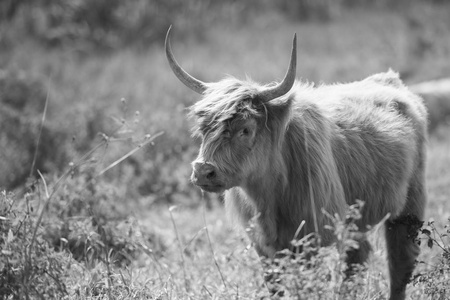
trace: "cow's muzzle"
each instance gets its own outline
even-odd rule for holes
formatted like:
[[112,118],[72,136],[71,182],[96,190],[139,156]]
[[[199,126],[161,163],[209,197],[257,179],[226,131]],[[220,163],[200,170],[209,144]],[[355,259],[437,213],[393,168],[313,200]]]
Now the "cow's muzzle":
[[197,162],[193,162],[193,171],[191,176],[191,180],[194,184],[198,186],[203,190],[209,192],[219,193],[225,190],[225,184],[220,180],[219,175],[217,168],[210,163],[206,162],[201,162],[195,161]]

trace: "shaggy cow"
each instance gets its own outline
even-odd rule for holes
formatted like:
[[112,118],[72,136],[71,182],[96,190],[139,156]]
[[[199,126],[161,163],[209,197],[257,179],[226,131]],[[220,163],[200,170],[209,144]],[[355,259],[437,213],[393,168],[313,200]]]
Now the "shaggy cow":
[[[359,228],[364,229],[379,222],[386,216],[390,216],[386,223],[386,237],[391,284],[390,299],[404,299],[406,284],[412,272],[420,248],[407,237],[407,227],[404,220],[412,215],[422,219],[426,200],[424,171],[425,167],[426,111],[420,98],[409,91],[393,71],[377,74],[360,81],[347,84],[323,85],[317,87],[296,81],[296,36],[294,40],[289,68],[283,81],[277,84],[261,85],[249,80],[242,81],[231,77],[215,83],[206,83],[194,78],[180,67],[172,54],[169,29],[166,39],[166,54],[173,72],[185,85],[204,97],[191,107],[191,114],[198,118],[194,133],[203,139],[198,157],[193,163],[192,182],[207,192],[224,193],[225,205],[229,215],[238,219],[245,226],[256,217],[256,229],[251,238],[259,255],[272,258],[277,251],[290,247],[300,223],[304,221],[299,237],[315,231],[321,236],[322,244],[327,245],[333,242],[332,232],[323,228],[332,221],[321,210],[343,216],[347,207],[359,199],[365,201]],[[362,262],[366,259],[369,246],[367,240],[363,240],[352,262]]]

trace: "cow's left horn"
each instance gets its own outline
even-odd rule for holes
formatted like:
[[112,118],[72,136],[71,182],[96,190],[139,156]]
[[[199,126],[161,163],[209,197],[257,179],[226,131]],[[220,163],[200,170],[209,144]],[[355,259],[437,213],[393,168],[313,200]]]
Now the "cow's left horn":
[[187,86],[187,87],[202,95],[206,88],[206,84],[203,82],[195,78],[186,72],[177,62],[174,57],[171,46],[170,39],[171,25],[167,32],[165,43],[166,56],[168,60],[170,66],[172,70],[179,80]]
[[260,99],[264,102],[272,100],[285,94],[291,89],[295,81],[296,75],[297,49],[297,39],[296,34],[294,34],[293,43],[289,67],[287,72],[282,82],[275,86],[264,91],[259,94]]

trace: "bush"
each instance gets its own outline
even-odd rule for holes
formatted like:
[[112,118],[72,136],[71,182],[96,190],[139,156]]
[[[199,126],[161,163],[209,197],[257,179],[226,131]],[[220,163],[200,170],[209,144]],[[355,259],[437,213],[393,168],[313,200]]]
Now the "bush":
[[[334,231],[338,245],[327,247],[319,247],[318,238],[311,235],[297,241],[293,241],[293,245],[302,249],[301,253],[295,253],[286,250],[280,253],[279,257],[272,261],[265,261],[266,275],[270,289],[302,299],[335,299],[337,294],[339,299],[382,299],[380,293],[368,285],[367,266],[353,266],[349,274],[346,262],[346,252],[359,246],[354,241],[358,234],[358,229],[355,223],[360,217],[360,204],[350,207],[345,220],[333,218],[334,227],[329,229]],[[429,299],[447,299],[450,294],[450,223],[444,226],[444,232],[439,231],[432,221],[422,227],[423,223],[413,216],[407,216],[402,221],[408,228],[408,237],[420,245],[424,241],[430,249],[434,247],[439,248],[438,260],[436,264],[428,264],[422,260],[417,263],[427,265],[425,270],[418,271],[411,279],[413,285],[422,288]],[[423,300],[423,294],[418,296]]]
[[334,226],[329,228],[336,235],[336,244],[328,247],[320,247],[320,237],[310,234],[299,240],[291,242],[296,249],[302,249],[298,252],[287,250],[282,251],[277,258],[265,262],[266,273],[265,277],[269,282],[269,289],[301,299],[334,299],[338,294],[340,299],[355,299],[365,292],[367,284],[361,274],[366,271],[367,266],[352,266],[350,273],[346,262],[347,252],[358,247],[356,240],[359,233],[356,223],[361,217],[360,211],[362,206],[362,201],[357,204],[350,206],[346,218],[342,220],[335,216],[331,216]]
[[[135,219],[131,217],[129,203],[125,201],[123,188],[99,179],[102,174],[154,139],[147,135],[134,149],[111,164],[106,168],[92,159],[92,155],[101,149],[106,150],[114,139],[104,135],[103,140],[95,147],[75,163],[71,163],[60,178],[46,180],[39,171],[39,180],[31,183],[23,199],[8,195],[4,191],[0,200],[0,245],[3,253],[0,259],[0,295],[16,299],[29,298],[59,299],[75,291],[68,288],[71,282],[88,270],[94,269],[107,271],[93,277],[86,285],[84,290],[74,292],[92,295],[111,295],[111,287],[118,274],[114,273],[115,268],[127,265],[144,251],[153,251],[152,255],[157,257],[166,248],[159,236],[150,231],[143,233],[137,225]],[[69,270],[73,265],[78,271]],[[123,288],[129,292],[127,285]],[[122,275],[122,282],[126,281]]]
[[[61,299],[67,296],[73,297],[77,294],[87,296],[104,296],[114,294],[122,299],[124,295],[144,293],[144,297],[152,293],[138,286],[134,291],[131,283],[126,280],[129,276],[123,275],[120,267],[129,263],[142,248],[157,258],[164,249],[164,245],[156,234],[143,233],[132,218],[112,219],[111,210],[113,205],[102,206],[108,210],[102,212],[93,204],[96,199],[92,199],[92,204],[80,211],[96,210],[97,217],[78,215],[68,217],[67,211],[77,212],[76,204],[69,204],[70,208],[66,210],[61,207],[64,202],[51,205],[47,213],[53,213],[51,217],[45,218],[41,225],[37,224],[39,207],[43,200],[37,199],[37,194],[28,194],[23,202],[16,199],[14,195],[3,192],[0,195],[0,291],[1,299]],[[77,202],[74,196],[73,203]],[[113,286],[118,287],[112,291]]]
[[[390,1],[382,0],[376,1],[334,0],[284,0],[280,1],[256,0],[242,1],[228,0],[224,1],[212,0],[205,1],[201,0],[154,0],[150,1],[144,0],[127,1],[113,0],[99,0],[95,1],[83,0],[74,1],[42,0],[14,0],[0,3],[0,19],[13,30],[5,29],[0,40],[0,44],[16,43],[17,37],[17,32],[31,36],[49,46],[70,45],[82,50],[89,48],[115,48],[133,45],[147,46],[152,43],[162,41],[169,26],[173,23],[182,37],[194,32],[201,40],[204,31],[214,23],[224,19],[237,25],[244,23],[256,13],[260,12],[278,10],[283,14],[293,19],[302,21],[317,20],[322,22],[331,20],[340,16],[340,11],[354,6],[371,7],[377,6],[389,9],[395,8],[402,9],[412,1]],[[434,3],[443,3],[443,0],[435,0]]]
[[[440,125],[447,126],[447,128],[450,123],[450,88],[448,88],[448,93],[439,93],[439,91],[427,93],[419,93],[419,95],[423,97],[426,106],[428,110],[428,114],[429,124],[428,126],[430,133],[435,133]],[[449,82],[450,85],[450,79]]]
[[[36,236],[33,235],[34,230],[35,220],[32,216],[32,208],[27,201],[22,209],[19,209],[13,199],[13,195],[2,192],[0,195],[0,246],[1,250],[0,261],[0,294],[7,299],[24,299],[29,297],[33,298],[50,299],[58,299],[68,294],[66,282],[68,275],[68,267],[71,263],[71,258],[63,253],[57,253],[53,249],[43,238],[42,231],[42,227],[38,228]],[[34,239],[34,247],[30,246]]]
[[[89,296],[114,295],[135,294],[140,291],[131,291],[121,270],[145,252],[151,252],[152,257],[157,258],[165,249],[165,245],[157,234],[150,231],[141,230],[134,218],[128,214],[127,203],[118,196],[117,188],[109,184],[95,181],[91,168],[77,175],[74,169],[73,178],[55,182],[53,186],[56,192],[48,194],[49,187],[43,182],[34,184],[34,192],[27,193],[23,200],[4,192],[0,196],[0,295],[7,298],[18,299],[33,298],[58,299],[75,294]],[[120,286],[118,290],[112,291],[112,286]],[[116,282],[120,273],[121,282]],[[136,288],[144,293],[142,287]]]
[[[450,218],[448,218],[449,223],[444,226],[444,232],[439,231],[432,220],[420,229],[420,234],[415,241],[420,245],[422,241],[426,242],[427,247],[431,248],[436,247],[440,249],[436,264],[428,264],[427,270],[418,273],[413,277],[412,281],[414,285],[420,286],[424,287],[425,294],[433,299],[447,299],[450,294]],[[427,264],[424,261],[418,261],[419,264]]]
[[[0,128],[0,169],[0,186],[9,190],[15,188],[24,183],[28,176],[35,175],[34,170],[38,169],[42,172],[54,172],[60,170],[67,160],[65,134],[51,122],[45,122],[40,133],[46,98],[46,88],[40,79],[29,76],[21,72],[9,72],[0,72]],[[39,139],[39,148],[36,147]],[[33,171],[33,163],[35,163]]]
[[[94,179],[94,169],[70,179],[55,193],[46,213],[50,216],[44,221],[45,232],[43,237],[58,251],[69,251],[78,261],[93,265],[98,261],[104,261],[107,254],[112,259],[108,262],[118,266],[127,265],[140,254],[140,240],[142,233],[136,223],[135,219],[130,214],[130,203],[122,200],[120,188],[112,184]],[[152,246],[156,254],[161,252],[165,247],[160,238],[151,232],[146,232],[146,243]]]
[[[146,45],[163,39],[169,26],[173,24],[182,31],[201,33],[212,21],[227,16],[236,20],[245,15],[258,6],[256,1],[244,4],[232,0],[224,1],[208,1],[194,0],[190,1],[176,0],[155,0],[151,1],[143,0],[130,1],[110,0],[91,1],[87,0],[71,1],[22,0],[3,3],[5,19],[11,27],[19,28],[23,31],[50,46],[57,46],[63,44],[76,45],[80,48],[92,47],[97,48],[113,48],[134,45]],[[11,36],[11,42],[15,42]]]

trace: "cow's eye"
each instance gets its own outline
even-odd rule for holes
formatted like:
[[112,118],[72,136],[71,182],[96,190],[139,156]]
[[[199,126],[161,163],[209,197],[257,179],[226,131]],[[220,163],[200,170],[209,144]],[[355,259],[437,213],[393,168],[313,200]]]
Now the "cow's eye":
[[248,128],[244,128],[240,131],[240,135],[242,136],[246,136],[250,134],[250,132]]

